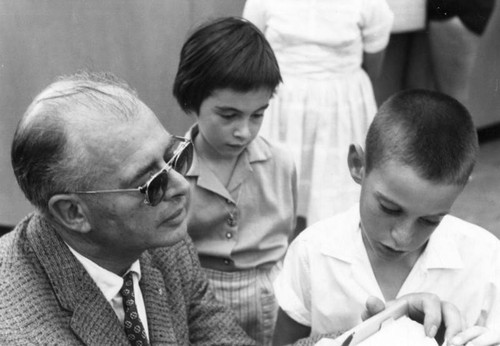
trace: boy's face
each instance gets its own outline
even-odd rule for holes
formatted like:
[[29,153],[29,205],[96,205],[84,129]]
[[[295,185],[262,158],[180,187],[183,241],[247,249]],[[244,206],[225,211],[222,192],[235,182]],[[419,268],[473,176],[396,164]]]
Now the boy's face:
[[452,205],[462,190],[463,186],[434,183],[420,177],[415,170],[396,161],[389,161],[373,169],[369,174],[365,175],[362,168],[360,181],[361,186],[360,207],[361,223],[363,238],[368,254],[377,258],[390,261],[408,258],[416,259],[423,249],[432,233],[445,215],[449,212]]
[[264,111],[267,107],[273,92],[266,88],[263,88],[247,92],[238,92],[231,89],[223,89],[217,90],[202,102],[199,112],[197,115],[198,119],[199,135],[201,143],[208,152],[221,158],[230,158],[237,157],[257,135],[260,129],[262,123]]

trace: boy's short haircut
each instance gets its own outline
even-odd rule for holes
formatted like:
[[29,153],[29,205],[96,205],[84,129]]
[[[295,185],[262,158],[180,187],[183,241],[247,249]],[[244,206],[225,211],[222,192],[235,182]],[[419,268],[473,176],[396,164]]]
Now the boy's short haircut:
[[366,173],[390,160],[394,160],[402,164],[416,169],[422,178],[438,183],[465,185],[468,180],[474,166],[478,149],[477,133],[470,114],[462,104],[450,96],[435,91],[415,89],[398,92],[381,105],[368,131],[365,146],[366,160],[365,165]]
[[272,49],[261,31],[247,20],[237,17],[223,17],[203,24],[194,31],[184,44],[181,51],[179,65],[173,88],[173,93],[183,111],[199,113],[200,104],[216,90],[220,89],[229,88],[239,92],[245,92],[265,88],[273,92],[282,80],[276,58]]

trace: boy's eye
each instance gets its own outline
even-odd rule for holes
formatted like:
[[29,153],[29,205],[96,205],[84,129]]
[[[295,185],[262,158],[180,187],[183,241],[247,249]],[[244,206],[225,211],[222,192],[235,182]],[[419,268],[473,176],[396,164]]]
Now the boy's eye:
[[381,203],[380,204],[380,209],[384,212],[391,215],[398,215],[401,211],[400,209],[387,206]]
[[437,220],[431,219],[421,218],[423,219],[420,219],[422,223],[427,224],[425,225],[431,226],[433,227],[438,226],[441,221],[441,219]]
[[252,117],[256,118],[260,118],[263,117],[264,114],[262,113],[255,113],[257,114],[253,114]]

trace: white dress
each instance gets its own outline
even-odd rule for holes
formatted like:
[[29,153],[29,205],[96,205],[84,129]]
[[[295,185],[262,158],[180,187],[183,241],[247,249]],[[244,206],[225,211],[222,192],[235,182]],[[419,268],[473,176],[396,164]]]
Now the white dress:
[[361,67],[364,52],[373,53],[383,50],[388,43],[393,16],[385,0],[247,0],[243,16],[252,22],[264,32],[277,57],[284,83],[280,85],[264,117],[261,134],[268,139],[286,143],[294,154],[299,175],[298,214],[307,217],[308,224],[335,214],[358,200],[359,188],[350,177],[347,165],[348,146],[352,143],[363,144],[368,126],[377,109],[371,83],[368,76]]

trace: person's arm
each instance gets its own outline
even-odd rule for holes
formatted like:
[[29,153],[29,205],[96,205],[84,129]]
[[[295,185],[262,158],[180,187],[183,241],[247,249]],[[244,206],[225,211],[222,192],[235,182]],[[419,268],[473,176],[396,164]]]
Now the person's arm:
[[265,33],[266,26],[265,1],[259,0],[247,0],[243,10],[242,17],[250,21],[264,33]]
[[449,341],[449,346],[457,346],[468,345],[469,341],[474,346],[496,346],[500,345],[500,331],[490,329],[485,327],[477,326],[473,326],[458,334]]
[[498,275],[500,268],[500,246],[497,245],[493,250],[493,258],[489,259],[490,266],[488,276],[491,280],[488,285],[488,292],[484,301],[480,316],[473,327],[472,325],[451,339],[450,344],[454,346],[465,345],[469,342],[476,346],[485,346],[500,345],[500,279]]
[[385,50],[389,42],[394,16],[390,8],[385,0],[368,0],[363,3],[361,14],[361,19],[360,26],[363,43],[363,56],[362,67],[373,82],[380,74],[385,54]]
[[385,50],[374,53],[370,53],[364,52],[363,57],[363,62],[362,66],[372,81],[374,81],[380,75],[382,68],[383,62],[385,55]]

